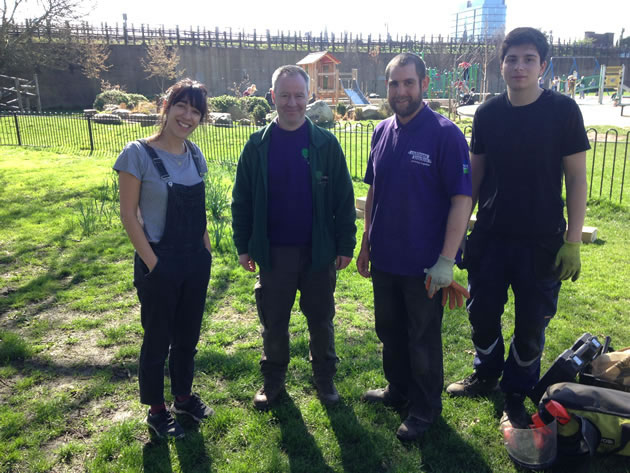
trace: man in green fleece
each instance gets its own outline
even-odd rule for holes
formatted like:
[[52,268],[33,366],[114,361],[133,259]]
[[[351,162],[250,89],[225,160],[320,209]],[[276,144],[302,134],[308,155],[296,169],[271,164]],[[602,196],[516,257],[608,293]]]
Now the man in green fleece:
[[338,359],[335,352],[333,320],[335,312],[334,297],[337,270],[344,269],[351,261],[356,241],[355,211],[353,188],[343,152],[334,135],[316,126],[305,116],[310,78],[301,67],[289,65],[278,68],[272,76],[272,97],[278,113],[277,119],[251,136],[240,155],[232,197],[232,216],[233,236],[241,265],[246,271],[255,272],[257,262],[260,269],[254,292],[259,318],[262,325],[263,349],[261,363],[264,385],[254,396],[254,406],[260,409],[267,409],[285,389],[285,373],[289,362],[289,319],[298,288],[300,292],[300,307],[308,321],[310,357],[318,396],[324,404],[334,404],[340,400],[333,379]]

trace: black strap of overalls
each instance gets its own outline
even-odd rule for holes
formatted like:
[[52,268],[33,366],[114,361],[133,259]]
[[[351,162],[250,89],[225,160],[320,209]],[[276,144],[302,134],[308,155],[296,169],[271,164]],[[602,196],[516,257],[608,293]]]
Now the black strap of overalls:
[[[161,158],[158,155],[154,148],[149,145],[146,139],[139,139],[138,141],[144,148],[151,158],[154,165],[160,174],[160,178],[170,186],[172,186],[171,178],[166,169]],[[201,167],[200,159],[196,152],[195,148],[189,140],[185,140],[186,148],[191,151],[192,158],[200,177],[203,177],[203,173]]]

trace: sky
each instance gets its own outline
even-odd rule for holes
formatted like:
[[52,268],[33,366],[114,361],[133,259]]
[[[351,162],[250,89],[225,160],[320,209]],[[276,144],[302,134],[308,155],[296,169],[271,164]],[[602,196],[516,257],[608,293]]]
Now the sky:
[[[356,2],[333,0],[320,0],[316,2],[289,0],[256,1],[252,0],[227,1],[223,0],[188,0],[179,4],[171,0],[94,0],[97,6],[89,12],[87,19],[90,23],[99,24],[103,22],[122,24],[122,14],[127,13],[128,23],[172,26],[179,23],[180,28],[198,27],[223,30],[231,27],[233,31],[262,32],[269,28],[273,33],[277,31],[310,31],[316,34],[326,29],[330,33],[340,34],[344,32],[382,34],[384,38],[386,33],[416,36],[450,35],[454,12],[462,0],[397,0],[391,3],[386,1],[372,2],[368,1]],[[553,39],[583,39],[585,30],[598,33],[613,32],[617,42],[621,29],[625,27],[624,37],[630,36],[630,0],[570,0],[566,2],[557,0],[506,0],[507,10],[506,31],[518,26],[534,26],[546,32],[552,31]]]

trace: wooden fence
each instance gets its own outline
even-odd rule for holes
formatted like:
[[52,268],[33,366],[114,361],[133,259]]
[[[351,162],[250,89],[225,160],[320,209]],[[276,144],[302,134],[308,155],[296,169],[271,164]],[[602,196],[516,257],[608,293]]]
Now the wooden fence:
[[[163,26],[124,24],[120,26],[103,23],[98,27],[87,23],[58,25],[43,25],[35,28],[27,23],[14,25],[7,33],[15,36],[31,29],[33,40],[44,42],[61,41],[98,42],[130,45],[145,44],[157,41],[164,41],[170,45],[186,45],[222,48],[238,48],[268,50],[335,51],[343,52],[394,53],[405,51],[426,51],[434,53],[462,53],[480,50],[487,45],[483,42],[476,41],[466,42],[456,41],[450,37],[438,35],[425,36],[407,35],[386,36],[366,34],[341,33],[343,34],[279,31],[273,33],[269,30],[248,32],[228,30],[210,29],[201,26],[185,28],[176,27],[167,29]],[[622,48],[608,47],[597,47],[592,45],[558,40],[552,45],[550,54],[557,56],[605,56],[630,57],[630,45]]]

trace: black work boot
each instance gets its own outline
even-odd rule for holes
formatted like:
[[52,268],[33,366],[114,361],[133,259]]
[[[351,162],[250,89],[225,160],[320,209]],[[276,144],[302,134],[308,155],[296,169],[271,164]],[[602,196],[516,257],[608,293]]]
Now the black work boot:
[[412,416],[408,416],[405,420],[399,427],[396,433],[399,440],[404,441],[413,441],[421,438],[431,425],[422,419]]
[[332,379],[330,378],[315,378],[314,382],[316,387],[318,396],[321,402],[326,405],[332,405],[337,403],[341,400],[338,392]]
[[524,405],[525,395],[518,393],[506,393],[505,396],[504,409],[503,413],[502,424],[507,419],[515,429],[527,429],[531,421],[531,416],[528,415]]

